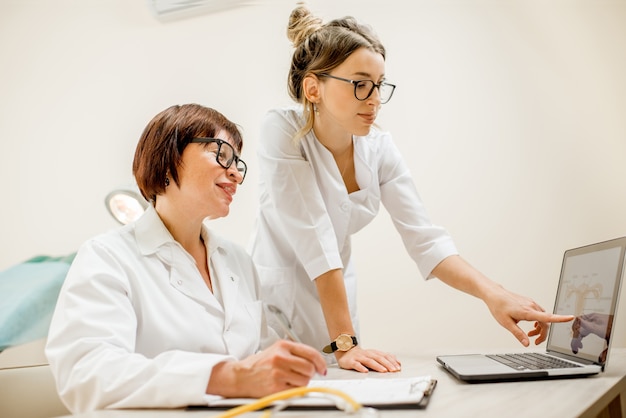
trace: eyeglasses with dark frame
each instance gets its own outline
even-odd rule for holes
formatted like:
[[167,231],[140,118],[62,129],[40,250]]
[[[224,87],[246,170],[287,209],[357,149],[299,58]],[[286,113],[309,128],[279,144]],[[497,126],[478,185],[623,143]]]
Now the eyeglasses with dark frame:
[[354,94],[356,99],[360,101],[365,101],[371,96],[375,88],[378,88],[380,97],[381,104],[387,103],[391,98],[396,87],[395,85],[383,81],[377,84],[372,80],[353,80],[335,76],[328,74],[319,74],[319,76],[326,77],[350,83],[354,85]]
[[239,158],[231,144],[224,140],[217,138],[205,138],[200,137],[191,139],[190,143],[206,143],[204,144],[214,143],[218,144],[216,155],[216,160],[221,167],[225,169],[230,168],[234,161],[237,169],[242,178],[239,184],[242,184],[245,178],[247,171],[247,166],[245,162]]

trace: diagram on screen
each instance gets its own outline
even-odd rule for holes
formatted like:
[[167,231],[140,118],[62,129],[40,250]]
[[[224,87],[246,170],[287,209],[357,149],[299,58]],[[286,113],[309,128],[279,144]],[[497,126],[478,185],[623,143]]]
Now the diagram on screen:
[[[578,316],[585,314],[585,307],[592,304],[597,305],[602,294],[602,284],[597,282],[593,284],[584,282],[577,284],[569,284],[567,288],[566,299],[574,298],[574,308],[573,315]],[[598,312],[602,311],[602,306],[594,306],[589,309],[594,312]],[[597,274],[593,274],[595,275],[597,281]],[[610,303],[610,298],[608,302]]]
[[611,310],[613,302],[612,296],[617,275],[617,266],[621,250],[617,248],[598,252],[568,257],[564,267],[562,280],[565,285],[559,295],[555,311],[560,314],[574,315],[574,321],[555,325],[553,329],[558,346],[570,347],[573,354],[580,352],[598,358],[601,362],[605,356],[613,321]]

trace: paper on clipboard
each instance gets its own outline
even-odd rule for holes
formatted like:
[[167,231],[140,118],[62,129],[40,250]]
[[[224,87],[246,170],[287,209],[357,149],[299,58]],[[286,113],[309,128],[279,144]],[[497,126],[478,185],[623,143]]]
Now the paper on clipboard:
[[374,406],[398,404],[416,404],[421,402],[428,391],[431,387],[433,380],[428,376],[422,376],[418,377],[381,379],[377,378],[351,379],[336,380],[334,379],[316,380],[311,380],[308,387],[322,387],[340,390],[348,395],[357,402],[363,405]]
[[[407,408],[416,409],[425,407],[437,382],[429,376],[417,376],[419,377],[393,378],[374,378],[368,377],[360,379],[315,379],[310,381],[308,387],[319,387],[339,390],[345,393],[361,405],[382,409],[402,409]],[[287,408],[306,409],[327,409],[336,407],[336,401],[330,396],[312,393],[305,397],[289,399]],[[206,407],[211,408],[230,408],[254,402],[256,399],[228,399],[212,400]]]

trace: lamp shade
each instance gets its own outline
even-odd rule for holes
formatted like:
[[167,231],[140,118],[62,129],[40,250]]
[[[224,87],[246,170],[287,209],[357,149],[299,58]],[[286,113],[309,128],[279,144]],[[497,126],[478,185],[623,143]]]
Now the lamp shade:
[[105,199],[105,204],[110,214],[119,222],[124,225],[134,221],[140,217],[148,207],[148,202],[143,198],[139,192],[129,188],[123,188],[114,190],[107,195]]

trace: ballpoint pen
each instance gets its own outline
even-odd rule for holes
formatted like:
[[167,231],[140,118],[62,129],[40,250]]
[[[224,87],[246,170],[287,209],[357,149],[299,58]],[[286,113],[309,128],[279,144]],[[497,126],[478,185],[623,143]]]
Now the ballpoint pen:
[[283,311],[274,305],[270,304],[266,304],[268,311],[272,313],[278,321],[281,327],[285,333],[292,341],[301,343],[302,342],[297,336],[294,332],[289,321],[287,317],[283,312]]

